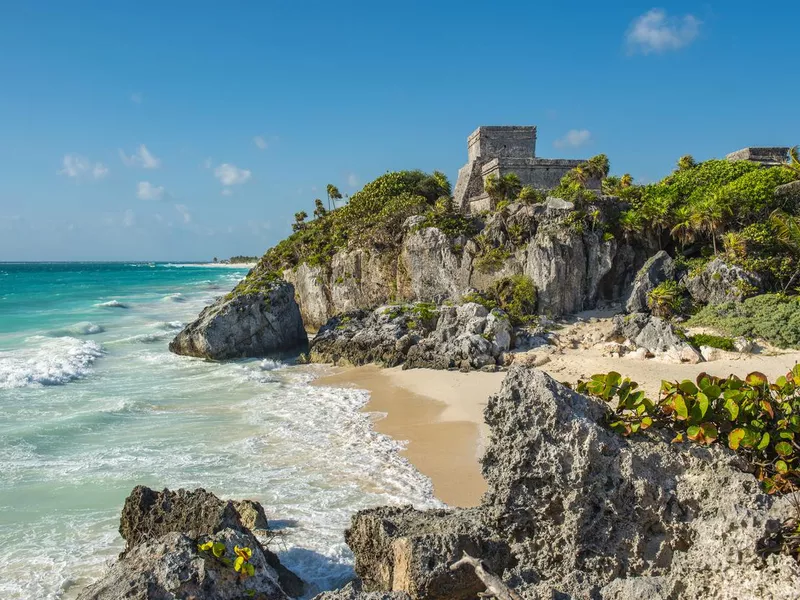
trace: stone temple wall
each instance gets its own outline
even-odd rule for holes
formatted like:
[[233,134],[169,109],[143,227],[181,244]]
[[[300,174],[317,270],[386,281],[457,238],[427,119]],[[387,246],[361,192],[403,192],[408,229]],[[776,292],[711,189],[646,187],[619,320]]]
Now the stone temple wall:
[[[491,175],[503,176],[509,173],[516,173],[523,185],[528,185],[540,190],[549,190],[555,188],[566,173],[584,161],[567,159],[542,159],[535,156],[537,128],[533,126],[481,126],[468,137],[468,163],[459,170],[454,196],[455,204],[464,212],[476,212],[492,209],[492,202],[484,190],[484,180]],[[600,189],[600,181],[590,181],[586,187]]]

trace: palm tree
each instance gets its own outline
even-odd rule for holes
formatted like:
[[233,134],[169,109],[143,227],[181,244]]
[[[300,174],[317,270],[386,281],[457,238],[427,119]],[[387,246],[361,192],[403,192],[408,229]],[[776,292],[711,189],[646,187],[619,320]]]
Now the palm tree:
[[328,212],[325,208],[320,198],[316,198],[314,202],[315,202],[315,209],[313,214],[315,218],[319,218],[325,216]]
[[679,159],[677,164],[678,166],[678,170],[681,171],[686,170],[692,168],[697,165],[694,159],[691,155],[684,155]]
[[633,180],[632,176],[628,173],[625,173],[620,179],[620,187],[625,188],[629,187],[633,184]]
[[500,177],[495,174],[489,175],[484,182],[484,189],[491,199],[496,203],[506,200],[513,200],[517,198],[523,186],[518,176],[513,173],[509,173]]
[[800,175],[800,146],[793,146],[789,151],[789,159],[786,166]]
[[710,235],[715,256],[717,253],[716,237],[722,231],[726,218],[731,212],[730,208],[715,195],[700,202],[693,209],[693,213],[692,218],[699,230],[705,231]]
[[329,210],[335,208],[336,200],[342,199],[342,195],[339,191],[337,187],[332,184],[328,184],[326,190],[327,188],[327,194],[329,206]]
[[[787,247],[794,256],[795,260],[800,259],[800,220],[796,217],[787,214],[780,210],[776,210],[770,216],[770,223],[774,228],[778,240]],[[784,288],[784,292],[790,286],[800,271],[800,263]]]
[[681,206],[674,212],[674,224],[670,232],[670,234],[678,239],[683,247],[695,240],[697,232],[696,225],[691,208],[687,206]]

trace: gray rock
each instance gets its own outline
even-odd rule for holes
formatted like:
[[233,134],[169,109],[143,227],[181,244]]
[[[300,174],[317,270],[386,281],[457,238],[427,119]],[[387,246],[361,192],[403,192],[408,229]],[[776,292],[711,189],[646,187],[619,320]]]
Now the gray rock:
[[676,275],[676,269],[674,261],[663,249],[648,260],[639,271],[634,281],[631,293],[626,303],[626,312],[632,313],[639,312],[649,312],[649,308],[647,303],[648,295],[656,286],[665,281],[674,279]]
[[497,310],[490,312],[480,304],[466,303],[459,306],[443,306],[436,309],[432,318],[425,320],[418,304],[381,307],[373,311],[355,311],[332,318],[317,334],[311,342],[309,357],[312,362],[359,365],[374,363],[386,366],[402,365],[406,368],[427,368],[442,369],[457,368],[468,370],[497,365],[501,355],[511,348],[512,332],[510,321],[503,311]]
[[272,281],[250,289],[236,290],[202,310],[198,318],[183,329],[169,345],[170,351],[179,354],[218,360],[235,358],[258,357],[277,352],[293,350],[307,345],[308,340],[294,295],[294,286],[283,281]]
[[356,557],[355,570],[362,582],[364,590],[404,592],[414,599],[439,600],[471,599],[485,589],[472,570],[466,568],[453,572],[448,567],[466,551],[474,556],[481,556],[493,571],[500,572],[511,562],[508,544],[495,538],[489,529],[480,524],[480,515],[473,510],[448,511],[444,510],[418,511],[410,507],[381,507],[361,511],[353,517],[351,528],[346,531],[345,538]]
[[703,360],[702,355],[681,336],[670,322],[661,318],[640,312],[627,315],[616,315],[613,319],[613,327],[608,339],[619,343],[632,342],[636,347],[645,349],[648,353],[677,362],[697,363]]
[[[168,533],[182,533],[193,538],[214,534],[225,529],[239,531],[249,535],[253,530],[268,529],[267,517],[260,503],[249,500],[237,501],[225,501],[201,488],[191,491],[180,489],[176,491],[165,490],[158,492],[141,485],[135,487],[126,500],[121,515],[119,532],[126,541],[123,557],[144,543],[162,537]],[[305,587],[301,579],[281,564],[276,554],[262,547],[261,551],[267,561],[276,572],[284,589],[292,595],[299,595]]]
[[762,289],[763,285],[760,277],[737,266],[728,264],[721,258],[715,258],[698,274],[685,277],[683,283],[694,301],[699,303],[718,304],[731,301],[740,302]]
[[[159,600],[201,598],[205,600],[241,600],[246,597],[260,600],[288,600],[288,596],[280,586],[278,574],[269,563],[255,538],[249,533],[231,529],[224,529],[210,536],[203,536],[199,540],[181,533],[173,532],[138,545],[126,553],[124,557],[113,565],[102,579],[88,587],[78,596],[79,600]],[[199,551],[198,544],[209,540],[224,543],[226,547],[225,559],[235,560],[234,546],[247,547],[253,551],[249,561],[255,569],[253,576],[242,579],[230,565],[224,564],[209,553]]]
[[404,592],[364,592],[360,581],[354,581],[347,584],[339,590],[324,592],[314,597],[312,600],[411,600],[410,596]]

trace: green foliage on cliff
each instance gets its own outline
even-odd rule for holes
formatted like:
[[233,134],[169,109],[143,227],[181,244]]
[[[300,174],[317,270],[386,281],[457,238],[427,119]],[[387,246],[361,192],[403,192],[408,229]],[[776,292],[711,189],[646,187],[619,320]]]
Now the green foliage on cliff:
[[508,276],[495,281],[487,290],[481,292],[475,291],[464,295],[461,301],[479,303],[490,311],[496,308],[502,309],[510,318],[512,325],[519,326],[527,325],[536,322],[537,291],[534,283],[529,277],[522,275]]
[[402,239],[402,223],[410,216],[423,213],[442,196],[450,196],[451,190],[450,184],[445,175],[439,172],[428,174],[418,171],[399,171],[380,176],[351,197],[347,205],[325,212],[317,210],[317,218],[309,222],[301,219],[294,233],[264,254],[260,268],[269,271],[280,271],[305,263],[311,266],[328,266],[333,255],[350,243],[364,247],[370,247],[382,250],[396,247]]
[[763,294],[745,300],[741,303],[732,302],[704,307],[687,322],[687,326],[703,326],[710,327],[733,337],[740,336],[763,339],[776,346],[786,348],[800,348],[800,298],[776,294]]

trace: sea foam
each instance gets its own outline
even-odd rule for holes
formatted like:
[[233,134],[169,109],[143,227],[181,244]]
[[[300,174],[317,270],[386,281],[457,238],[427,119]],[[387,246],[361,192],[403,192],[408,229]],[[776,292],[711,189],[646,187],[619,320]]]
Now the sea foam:
[[129,306],[117,300],[112,300],[106,302],[98,303],[94,305],[95,307],[106,308],[127,308]]
[[90,373],[92,365],[103,353],[100,345],[92,341],[80,340],[72,337],[50,338],[38,336],[26,339],[27,347],[13,351],[0,353],[0,389],[5,389],[46,385],[59,385],[84,377]]

